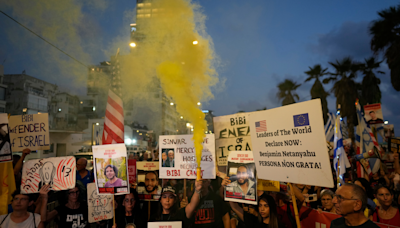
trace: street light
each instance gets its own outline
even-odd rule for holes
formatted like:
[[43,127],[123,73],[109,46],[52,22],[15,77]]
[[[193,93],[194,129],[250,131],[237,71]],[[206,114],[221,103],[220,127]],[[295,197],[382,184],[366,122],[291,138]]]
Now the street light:
[[130,45],[132,47],[136,47],[136,43],[135,42],[131,42]]
[[97,125],[98,127],[99,123],[92,123],[92,131],[91,144],[93,147],[94,143],[94,135],[95,125]]
[[173,106],[174,104],[175,103],[171,102],[170,105]]
[[196,40],[192,42],[194,44],[192,45],[197,45],[198,43],[198,41]]
[[202,103],[198,102],[197,105],[200,106],[201,104]]

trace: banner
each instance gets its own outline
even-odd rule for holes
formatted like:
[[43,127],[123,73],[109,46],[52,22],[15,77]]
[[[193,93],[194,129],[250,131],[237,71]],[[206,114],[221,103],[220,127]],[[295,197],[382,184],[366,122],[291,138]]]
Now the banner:
[[76,177],[76,164],[75,157],[71,156],[65,157],[55,157],[40,159],[30,160],[25,162],[23,166],[22,172],[21,187],[21,193],[36,193],[40,190],[43,185],[47,184],[51,184],[51,189],[55,191],[71,189],[75,187]]
[[218,166],[227,166],[228,162],[228,156],[230,151],[251,151],[251,142],[250,131],[248,123],[248,119],[249,113],[240,113],[236,114],[223,116],[213,117],[213,121],[215,136],[216,154],[217,158]]
[[97,188],[97,194],[115,194],[117,195],[129,193],[128,176],[128,171],[126,166],[127,156],[126,148],[125,144],[121,143],[119,144],[111,144],[95,146],[92,146],[93,150],[93,154],[95,175],[95,181]]
[[12,199],[12,195],[16,189],[15,179],[14,174],[12,162],[3,162],[5,163],[0,163],[0,183],[2,183],[0,187],[0,214],[7,214],[8,212],[8,205],[11,203]]
[[226,186],[224,191],[225,201],[230,201],[249,204],[257,205],[257,176],[252,151],[230,151],[228,159],[228,175],[231,182],[230,184]]
[[249,121],[255,162],[259,178],[263,179],[325,187],[333,188],[333,181],[330,161],[326,145],[322,111],[320,99],[315,99],[308,101],[294,104],[264,111],[253,112],[249,117]]
[[379,103],[375,103],[377,104],[364,105],[364,116],[366,121],[369,125],[374,124],[380,124],[384,123],[383,118],[382,110],[381,108],[381,104]]
[[274,181],[258,179],[257,182],[257,190],[266,191],[272,191],[279,192],[280,190],[280,182],[278,181]]
[[161,187],[159,177],[159,162],[148,162],[144,161],[142,162],[138,162],[136,163],[137,171],[137,181],[138,183],[137,187],[137,191],[141,200],[150,201],[158,201],[160,197],[162,188]]
[[13,152],[21,151],[26,148],[28,148],[32,151],[41,150],[49,150],[50,147],[48,116],[47,112],[40,114],[30,114],[24,115],[10,116],[9,121],[10,135],[10,139]]
[[4,113],[1,113],[0,116],[0,162],[5,162],[12,161],[12,153],[10,141],[9,129],[8,118],[8,114]]
[[136,159],[128,159],[128,170],[129,184],[137,183],[136,182]]
[[384,130],[384,134],[385,138],[393,138],[395,137],[394,130],[394,125],[392,124],[388,124],[383,126]]
[[113,204],[112,206],[113,196],[111,195],[99,195],[97,194],[96,185],[95,183],[89,183],[87,186],[87,193],[88,211],[88,215],[89,223],[92,223],[113,218]]
[[[164,135],[159,137],[159,153],[160,179],[196,179],[197,160],[193,141],[192,140],[193,135]],[[201,166],[201,170],[203,179],[216,179],[215,162],[215,143],[214,134],[207,134],[203,141],[203,146]]]
[[182,222],[180,221],[172,222],[166,221],[162,221],[164,222],[148,222],[147,228],[182,228]]

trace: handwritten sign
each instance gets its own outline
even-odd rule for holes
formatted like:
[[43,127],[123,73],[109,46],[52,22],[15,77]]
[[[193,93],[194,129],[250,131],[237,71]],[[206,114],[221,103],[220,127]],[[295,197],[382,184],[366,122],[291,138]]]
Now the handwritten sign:
[[140,199],[147,201],[158,201],[160,197],[161,193],[161,187],[159,177],[159,162],[150,162],[144,161],[142,162],[138,162],[136,163],[137,171],[137,179],[138,183],[137,187],[137,191]]
[[12,153],[10,141],[9,130],[8,120],[8,116],[6,113],[2,113],[1,115],[0,113],[0,162],[7,162],[12,161]]
[[172,222],[166,221],[164,222],[148,222],[148,226],[146,227],[151,228],[182,228],[182,222],[180,221]]
[[97,188],[97,193],[101,195],[102,194],[116,194],[116,195],[129,193],[128,175],[127,162],[127,153],[125,144],[121,143],[119,144],[111,144],[105,145],[93,146],[94,170],[95,181]]
[[315,99],[308,101],[294,104],[264,111],[260,111],[251,113],[249,120],[255,162],[259,178],[263,179],[326,187],[333,187],[333,181],[330,162],[326,144],[321,103],[320,99]]
[[250,130],[248,122],[249,118],[248,117],[250,113],[241,113],[237,114],[214,117],[213,120],[215,135],[216,154],[218,163],[218,166],[227,166],[228,162],[228,156],[230,151],[251,151],[251,143]]
[[[159,153],[160,179],[196,179],[197,160],[193,140],[192,141],[193,135],[163,135],[159,137]],[[201,170],[203,179],[216,179],[215,164],[215,142],[213,134],[207,134],[203,141],[203,147],[201,165]]]
[[129,182],[130,184],[135,183],[136,183],[136,177],[137,179],[136,172],[136,160],[134,159],[128,159],[128,170]]
[[89,223],[92,223],[113,218],[113,209],[112,204],[113,196],[111,195],[99,195],[97,194],[96,185],[95,183],[90,183],[87,185],[88,209],[88,213]]
[[26,148],[33,150],[31,151],[40,150],[46,150],[50,149],[49,127],[48,122],[48,116],[47,112],[42,114],[30,114],[24,115],[10,116],[9,120],[10,134],[10,140],[13,152],[21,151]]
[[21,193],[37,193],[43,185],[47,184],[51,184],[51,189],[56,191],[63,190],[71,189],[75,187],[76,177],[76,164],[75,157],[71,156],[66,157],[56,157],[41,159],[30,160],[25,162],[23,166],[21,184]]

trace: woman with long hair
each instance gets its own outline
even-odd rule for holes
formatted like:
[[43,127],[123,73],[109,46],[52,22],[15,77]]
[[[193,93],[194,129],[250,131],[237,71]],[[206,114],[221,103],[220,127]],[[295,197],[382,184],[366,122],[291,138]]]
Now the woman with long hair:
[[122,203],[118,204],[123,206],[119,207],[118,208],[116,214],[116,221],[117,227],[125,227],[129,224],[135,224],[137,228],[138,227],[146,227],[146,221],[144,216],[143,218],[140,208],[140,201],[138,195],[138,194],[135,189],[131,188],[130,193],[125,195],[122,199]]
[[400,227],[400,214],[399,209],[393,206],[393,192],[387,187],[382,185],[378,185],[375,190],[375,196],[379,202],[380,206],[376,209],[372,216],[374,222],[378,222],[383,223],[389,225]]

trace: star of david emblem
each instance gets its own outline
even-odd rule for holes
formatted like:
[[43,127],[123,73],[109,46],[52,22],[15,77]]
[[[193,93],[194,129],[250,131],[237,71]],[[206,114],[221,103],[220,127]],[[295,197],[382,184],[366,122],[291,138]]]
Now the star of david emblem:
[[369,146],[370,143],[373,143],[372,138],[368,132],[364,129],[363,134],[363,141],[365,145]]

